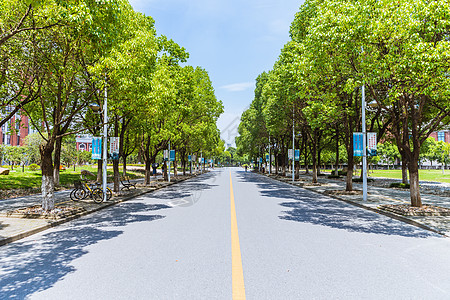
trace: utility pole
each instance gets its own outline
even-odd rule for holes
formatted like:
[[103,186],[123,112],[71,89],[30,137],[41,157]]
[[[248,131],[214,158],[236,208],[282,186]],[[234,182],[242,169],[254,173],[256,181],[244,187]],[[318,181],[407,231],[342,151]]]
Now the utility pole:
[[103,111],[104,115],[103,137],[103,171],[102,178],[103,198],[103,202],[107,201],[107,153],[108,155],[107,148],[107,137],[108,127],[107,122],[108,124],[107,109],[107,79],[105,75],[105,95]]
[[292,180],[293,184],[295,180],[295,131],[294,124],[295,126],[294,119],[294,106],[293,109],[293,118],[292,135]]
[[172,181],[171,180],[170,174],[171,168],[171,160],[170,162],[171,156],[170,141],[169,139],[168,151],[169,150],[168,168],[168,182]]

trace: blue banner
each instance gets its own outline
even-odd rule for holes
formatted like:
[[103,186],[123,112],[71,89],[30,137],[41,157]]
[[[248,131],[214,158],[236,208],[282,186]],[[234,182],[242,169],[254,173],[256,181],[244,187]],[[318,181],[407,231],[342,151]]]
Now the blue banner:
[[175,161],[175,150],[170,150],[170,154],[169,159],[171,161]]
[[353,156],[363,156],[363,133],[359,132],[354,132],[353,135]]
[[90,157],[94,160],[101,160],[102,158],[102,138],[100,137],[94,137],[92,140],[92,157]]
[[300,159],[300,151],[301,150],[297,149],[294,151],[294,155],[295,161],[299,161]]

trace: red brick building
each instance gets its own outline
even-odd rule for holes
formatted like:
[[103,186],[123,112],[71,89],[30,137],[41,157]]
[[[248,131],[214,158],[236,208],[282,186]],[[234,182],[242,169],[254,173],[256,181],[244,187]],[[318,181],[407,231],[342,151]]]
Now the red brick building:
[[25,137],[34,131],[30,129],[28,117],[19,115],[21,114],[16,114],[10,120],[0,127],[0,144],[15,146],[23,146]]

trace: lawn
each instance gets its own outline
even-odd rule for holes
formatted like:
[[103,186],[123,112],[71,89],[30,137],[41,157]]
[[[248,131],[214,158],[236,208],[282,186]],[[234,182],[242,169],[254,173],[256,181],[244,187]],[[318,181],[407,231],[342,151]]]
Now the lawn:
[[[419,177],[420,181],[428,181],[441,182],[450,183],[450,170],[445,170],[444,175],[441,170],[419,170]],[[400,179],[402,178],[401,174],[401,170],[370,170],[368,174],[369,177],[382,177]],[[359,172],[358,170],[358,174],[360,174]]]
[[[10,171],[9,175],[0,175],[0,190],[18,189],[21,188],[25,189],[34,188],[41,188],[41,170],[33,171],[29,170],[25,167],[25,172],[22,172],[22,167],[14,168],[14,171]],[[80,172],[82,169],[87,170],[95,174],[97,173],[97,166],[84,166],[80,167],[77,167],[75,171],[71,168],[66,170],[60,170],[60,180],[61,186],[68,188],[73,187],[73,182],[80,179]],[[137,172],[133,172],[127,171],[127,175],[131,178],[142,177],[143,175]],[[108,168],[108,182],[113,175],[112,169]],[[95,179],[95,177],[89,179]]]

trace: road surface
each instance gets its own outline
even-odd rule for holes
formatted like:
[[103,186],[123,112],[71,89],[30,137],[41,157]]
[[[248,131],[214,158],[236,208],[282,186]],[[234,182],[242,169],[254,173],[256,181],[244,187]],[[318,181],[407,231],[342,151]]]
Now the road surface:
[[363,209],[237,168],[216,170],[198,177],[112,207],[0,248],[0,298],[61,299],[232,299],[381,299],[450,299],[450,240],[435,234]]

